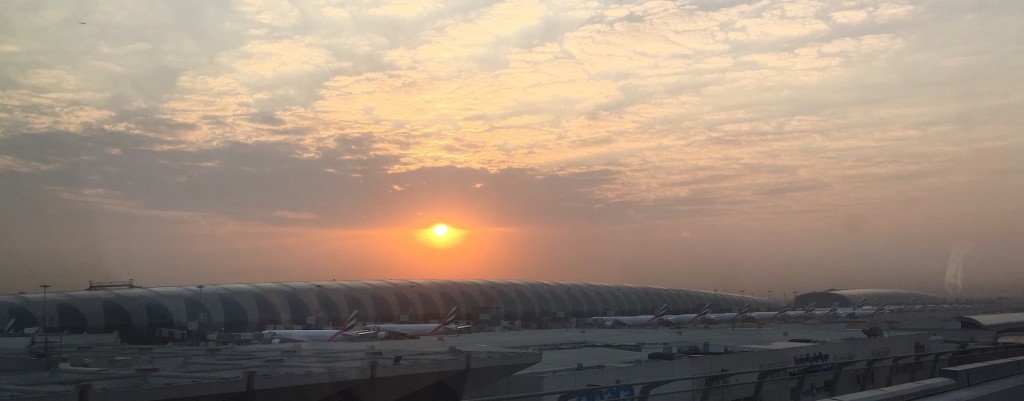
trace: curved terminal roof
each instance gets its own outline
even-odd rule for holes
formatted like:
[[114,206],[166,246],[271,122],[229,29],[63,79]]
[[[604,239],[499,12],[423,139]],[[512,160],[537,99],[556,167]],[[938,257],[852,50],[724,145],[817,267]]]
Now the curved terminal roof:
[[993,330],[999,332],[1020,331],[1024,331],[1024,313],[1007,313],[1005,314],[997,314],[966,316],[958,317],[957,320],[961,322],[961,329],[976,329]]
[[[537,323],[612,314],[625,316],[649,314],[667,303],[671,314],[695,312],[708,303],[717,311],[736,311],[749,302],[753,310],[772,310],[775,305],[763,298],[705,291],[646,286],[538,281],[471,280],[385,280],[381,281],[334,281],[237,284],[120,289],[47,293],[47,328],[72,332],[109,332],[117,330],[125,337],[146,337],[160,329],[187,330],[201,320],[204,327],[231,332],[259,331],[270,325],[300,325],[308,328],[341,326],[352,311],[359,311],[358,320],[374,322],[427,322],[439,320],[451,307],[458,307],[458,319],[473,321],[519,320],[524,322]],[[20,294],[0,297],[0,322],[14,321],[13,330],[37,326],[43,321],[43,294]]]
[[900,290],[888,289],[848,289],[806,293],[797,296],[794,301],[795,307],[805,307],[813,303],[819,307],[827,307],[837,303],[842,307],[851,307],[864,300],[867,305],[875,305],[883,303],[887,305],[909,305],[920,304],[924,305],[945,303],[942,298],[930,294]]

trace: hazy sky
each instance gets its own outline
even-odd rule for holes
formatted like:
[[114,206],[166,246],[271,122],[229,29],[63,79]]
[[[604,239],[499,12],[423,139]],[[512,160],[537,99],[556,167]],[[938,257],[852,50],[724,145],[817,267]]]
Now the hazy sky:
[[[891,288],[971,295],[1024,295],[1024,1],[519,1],[255,1],[3,1],[0,21],[0,293],[35,291],[43,281],[59,289],[84,289],[87,280],[129,279],[148,285],[339,279],[444,278],[544,279],[646,284],[775,295],[831,288]],[[438,249],[415,235],[438,221],[463,231],[460,244]]]

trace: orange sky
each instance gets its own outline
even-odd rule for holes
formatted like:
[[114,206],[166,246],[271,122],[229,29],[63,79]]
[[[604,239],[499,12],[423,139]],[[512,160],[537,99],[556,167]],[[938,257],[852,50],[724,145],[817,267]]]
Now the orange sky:
[[[135,279],[143,285],[380,278],[485,278],[571,280],[645,284],[763,294],[836,288],[889,287],[957,296],[1024,295],[1024,164],[1022,47],[1018,30],[1024,12],[1016,2],[894,1],[635,2],[510,0],[483,3],[378,1],[369,2],[243,0],[206,4],[87,1],[72,4],[14,1],[0,18],[0,226],[0,292],[31,291],[44,281],[59,289],[84,289],[88,280]],[[415,233],[441,222],[463,232],[459,243],[440,249],[418,239]]]

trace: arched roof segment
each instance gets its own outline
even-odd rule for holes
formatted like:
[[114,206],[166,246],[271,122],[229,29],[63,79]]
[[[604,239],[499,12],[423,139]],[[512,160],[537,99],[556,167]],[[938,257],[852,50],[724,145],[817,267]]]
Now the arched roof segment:
[[891,289],[849,289],[847,290],[835,290],[807,293],[796,296],[794,303],[795,307],[802,308],[814,303],[818,307],[827,307],[837,303],[842,307],[851,307],[862,301],[867,305],[875,305],[883,303],[890,305],[940,304],[945,303],[941,297],[924,293]]
[[[110,327],[136,326],[127,332],[152,334],[159,328],[184,330],[203,313],[208,317],[210,329],[261,330],[270,324],[312,325],[343,322],[351,312],[358,310],[360,321],[377,322],[398,319],[420,322],[437,320],[453,307],[459,307],[459,318],[474,321],[486,316],[533,322],[600,316],[608,312],[629,315],[649,314],[666,303],[671,314],[691,312],[708,303],[717,311],[737,310],[748,302],[755,310],[778,307],[764,298],[706,291],[634,285],[602,284],[579,282],[489,280],[385,280],[381,281],[333,281],[204,285],[201,290],[197,285],[93,291],[51,292],[47,299],[53,306],[47,310],[52,329],[66,327],[75,331],[99,332]],[[42,321],[42,294],[0,295],[0,317],[17,319],[16,327],[28,327]]]
[[1024,331],[1024,313],[1008,313],[1004,314],[997,314],[966,316],[958,317],[957,320],[961,322],[962,329],[976,329],[993,330],[997,332],[1007,332],[1011,331],[1016,332]]

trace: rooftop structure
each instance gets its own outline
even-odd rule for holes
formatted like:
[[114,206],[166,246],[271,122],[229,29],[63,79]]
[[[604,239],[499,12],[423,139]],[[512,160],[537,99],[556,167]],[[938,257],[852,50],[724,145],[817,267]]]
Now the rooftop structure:
[[804,307],[813,303],[819,307],[827,307],[837,303],[839,307],[850,308],[863,300],[869,305],[884,303],[888,305],[905,305],[918,304],[922,305],[935,304],[945,304],[944,300],[940,297],[929,294],[909,291],[890,289],[849,289],[847,290],[833,290],[800,294],[795,297],[794,303],[795,307]]
[[967,329],[977,329],[990,330],[998,332],[1020,332],[1024,331],[1024,313],[1007,313],[1003,314],[994,314],[967,316],[958,317],[957,320],[961,322],[962,328]]
[[50,330],[97,333],[119,331],[123,337],[132,341],[145,340],[160,329],[239,332],[262,330],[271,325],[293,325],[308,328],[331,327],[342,324],[351,311],[359,310],[359,320],[377,322],[435,322],[452,307],[458,307],[459,319],[478,322],[519,321],[534,327],[575,318],[608,315],[641,315],[668,304],[669,313],[695,312],[706,304],[712,304],[715,311],[735,311],[749,303],[754,311],[777,307],[764,298],[706,291],[643,286],[567,282],[474,280],[387,280],[383,281],[330,281],[182,286],[23,294],[0,296],[0,322],[12,322],[9,331],[44,325]]

